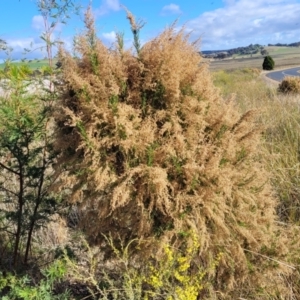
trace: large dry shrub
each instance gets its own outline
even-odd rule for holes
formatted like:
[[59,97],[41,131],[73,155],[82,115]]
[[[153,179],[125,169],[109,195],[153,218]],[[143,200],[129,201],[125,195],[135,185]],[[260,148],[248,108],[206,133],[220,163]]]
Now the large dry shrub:
[[[220,252],[225,252],[216,273],[211,275],[219,291],[232,290],[234,283],[272,288],[279,284],[274,278],[269,282],[269,261],[256,254],[271,248],[276,238],[274,226],[274,212],[276,204],[269,187],[267,174],[260,159],[259,131],[253,120],[254,111],[240,115],[230,101],[225,102],[213,85],[209,71],[198,53],[198,42],[190,43],[183,29],[178,31],[172,26],[137,50],[137,54],[130,50],[123,50],[121,35],[115,48],[109,49],[96,37],[91,16],[88,12],[86,17],[87,33],[77,38],[76,58],[65,51],[61,51],[62,76],[64,91],[56,117],[57,127],[57,147],[63,151],[60,162],[68,171],[62,187],[70,189],[69,200],[81,203],[83,212],[82,226],[90,241],[99,244],[104,241],[103,234],[110,235],[116,240],[120,237],[126,241],[137,238],[144,242],[140,245],[146,252],[159,255],[159,242],[166,242],[179,247],[183,236],[192,230],[198,234],[201,244],[199,257],[204,266]],[[133,32],[136,38],[139,29],[133,17],[129,14]],[[285,247],[275,250],[283,254]]]

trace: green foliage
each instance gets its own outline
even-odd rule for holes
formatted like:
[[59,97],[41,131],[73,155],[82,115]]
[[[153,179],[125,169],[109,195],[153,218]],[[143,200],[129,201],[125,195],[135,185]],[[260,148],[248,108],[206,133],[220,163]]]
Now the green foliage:
[[150,145],[147,148],[147,165],[149,166],[153,166],[154,157],[155,153],[155,150],[160,146],[156,143],[154,143]]
[[275,66],[275,63],[272,57],[268,55],[264,58],[263,65],[262,63],[263,70],[273,70]]
[[57,97],[57,90],[54,84],[54,78],[60,72],[53,67],[53,47],[62,44],[57,40],[53,40],[53,32],[59,23],[64,23],[69,16],[68,12],[75,7],[73,0],[36,0],[37,8],[43,19],[45,28],[41,38],[45,43],[47,54],[48,65],[43,65],[41,69],[41,75],[49,77],[46,81],[31,70],[30,63],[13,63],[8,60],[0,71],[1,86],[6,94],[0,97],[0,190],[1,194],[0,205],[0,229],[8,241],[9,251],[6,255],[11,255],[15,269],[22,260],[27,265],[34,231],[44,226],[52,215],[56,213],[60,197],[54,194],[52,190],[54,184],[57,179],[59,171],[55,174],[52,168],[58,153],[53,150],[53,133],[51,129],[53,106]]
[[53,263],[46,269],[41,271],[44,278],[37,284],[33,284],[33,280],[26,275],[21,277],[7,273],[4,274],[0,272],[0,292],[1,300],[65,300],[70,299],[68,291],[58,295],[53,293],[54,288],[57,283],[65,276],[67,270],[65,262],[61,260],[58,260]]
[[[20,66],[25,64],[33,71],[40,70],[46,65],[48,65],[48,60],[34,60],[30,61],[25,59],[21,61],[11,61],[10,63],[13,65]],[[1,63],[0,65],[0,69],[3,70],[5,68],[6,64],[7,63]],[[58,60],[54,59],[55,62]]]
[[[131,26],[131,30],[133,35],[133,44],[137,54],[139,56],[141,49],[140,39],[139,36],[140,30],[144,27],[145,23],[142,20],[136,21],[134,16],[133,15],[127,8],[123,6],[127,14],[127,18],[129,21]],[[121,50],[123,47],[123,37],[122,35],[118,35],[117,40],[120,48]]]
[[118,107],[119,99],[118,95],[112,95],[109,99],[109,105],[111,108],[114,114],[117,114],[118,110]]
[[56,179],[50,177],[50,169],[56,155],[51,146],[51,133],[48,128],[50,119],[51,103],[52,97],[47,99],[47,95],[39,95],[28,92],[34,82],[30,78],[31,72],[27,65],[18,66],[7,64],[7,68],[1,72],[1,77],[6,79],[9,92],[8,96],[0,98],[0,190],[2,194],[0,214],[4,219],[1,228],[11,235],[11,241],[14,241],[14,249],[13,260],[16,265],[20,252],[23,248],[24,261],[27,262],[32,238],[33,231],[43,225],[56,210],[56,199],[48,190]]

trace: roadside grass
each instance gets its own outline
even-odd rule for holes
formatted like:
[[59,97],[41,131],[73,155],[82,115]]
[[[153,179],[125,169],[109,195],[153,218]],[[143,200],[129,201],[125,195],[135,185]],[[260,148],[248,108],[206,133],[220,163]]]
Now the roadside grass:
[[251,69],[243,69],[229,72],[225,71],[213,72],[214,81],[215,85],[219,87],[222,94],[228,99],[233,98],[241,111],[244,112],[250,109],[258,110],[257,121],[261,126],[263,133],[264,158],[271,174],[271,181],[275,192],[279,199],[279,204],[277,210],[280,220],[284,222],[290,222],[299,225],[300,221],[300,125],[300,95],[283,95],[277,92],[276,87],[268,87],[261,79],[258,75],[259,70]]
[[279,235],[286,235],[286,240],[288,247],[288,254],[282,259],[294,263],[298,266],[291,275],[287,276],[283,275],[284,280],[290,288],[291,293],[288,295],[281,292],[277,293],[277,296],[269,295],[264,291],[262,291],[261,299],[299,299],[300,292],[299,288],[300,284],[299,279],[299,253],[298,246],[294,247],[297,243],[299,234],[300,216],[300,115],[300,95],[287,95],[277,92],[277,87],[268,85],[264,82],[259,74],[259,70],[251,69],[241,69],[233,71],[220,71],[212,73],[215,85],[218,86],[225,99],[234,101],[241,111],[256,110],[256,122],[261,126],[263,154],[261,158],[267,167],[270,175],[269,178],[278,202],[277,208],[278,224],[284,229]]

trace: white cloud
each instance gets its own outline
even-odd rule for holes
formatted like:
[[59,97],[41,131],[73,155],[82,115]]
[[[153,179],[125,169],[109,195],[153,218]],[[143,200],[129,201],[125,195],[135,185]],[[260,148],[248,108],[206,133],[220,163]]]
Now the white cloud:
[[101,16],[107,14],[112,11],[119,11],[121,8],[121,4],[120,6],[119,0],[102,0],[102,3],[99,8],[94,10],[94,13],[96,17]]
[[[108,47],[109,47],[116,43],[116,33],[115,31],[111,31],[111,32],[102,33],[100,37],[103,43]],[[124,49],[133,49],[133,40],[132,38],[128,38],[124,37]],[[144,45],[145,41],[146,40],[141,39],[141,45]]]
[[[26,38],[7,38],[6,40],[7,44],[12,50],[9,56],[11,59],[16,60],[23,59],[21,58],[33,59],[37,58],[38,59],[44,58],[47,54],[45,44],[39,37],[28,37]],[[64,48],[71,52],[72,49],[72,37],[63,37]],[[0,60],[6,59],[8,55],[2,51],[0,51]],[[57,51],[57,47],[53,47],[53,55],[55,55]],[[28,53],[25,49],[31,50]]]
[[38,31],[40,31],[44,29],[44,20],[42,16],[41,15],[37,15],[32,18],[32,28]]
[[179,5],[177,5],[172,3],[168,5],[167,5],[162,8],[161,15],[178,14],[182,13],[181,12]]
[[115,31],[110,31],[112,32],[102,33],[102,38],[104,41],[105,42],[111,44],[115,42],[116,40],[116,35]]
[[[46,54],[46,52],[44,48],[45,44],[39,39],[31,38],[16,38],[12,39],[6,39],[7,44],[12,50],[10,54],[10,58],[14,60],[14,59],[29,58],[27,59],[38,58],[43,58]],[[5,53],[1,52],[0,53],[0,59],[4,59],[7,58]],[[24,49],[25,49],[35,50],[27,53],[25,53]]]
[[236,1],[237,0],[223,0],[223,2],[227,5],[234,5]]
[[252,43],[257,43],[264,44],[281,42],[286,43],[300,41],[300,24],[299,20],[300,12],[300,3],[295,0],[224,0],[226,3],[225,7],[204,13],[198,17],[192,20],[187,23],[187,29],[193,32],[194,37],[202,36],[202,49],[224,49],[233,48],[239,46],[246,46]]
[[[41,15],[37,15],[32,18],[31,27],[36,30],[36,31],[41,32],[45,30],[45,26],[43,17]],[[54,31],[57,32],[62,30],[63,24],[59,22],[55,24]]]

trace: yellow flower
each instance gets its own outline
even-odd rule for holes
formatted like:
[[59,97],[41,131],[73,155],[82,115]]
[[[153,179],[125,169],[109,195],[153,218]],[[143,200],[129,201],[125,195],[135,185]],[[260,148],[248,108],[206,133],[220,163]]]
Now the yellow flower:
[[174,276],[179,282],[183,283],[187,280],[185,279],[189,279],[190,278],[186,277],[178,272],[179,271],[175,270],[174,275]]
[[198,296],[199,289],[194,286],[187,286],[183,288],[180,287],[176,287],[175,291],[177,296],[179,300],[197,300],[197,296]]
[[156,275],[152,275],[151,274],[150,279],[148,283],[153,286],[153,287],[157,289],[158,288],[162,287],[163,285],[163,283],[161,279]]
[[172,262],[174,258],[173,256],[173,252],[170,248],[170,246],[169,248],[168,246],[164,248],[165,252],[167,256],[167,260],[168,262]]
[[188,270],[190,266],[190,260],[186,257],[180,257],[177,259],[178,265],[179,263],[178,271],[180,272],[184,272]]

